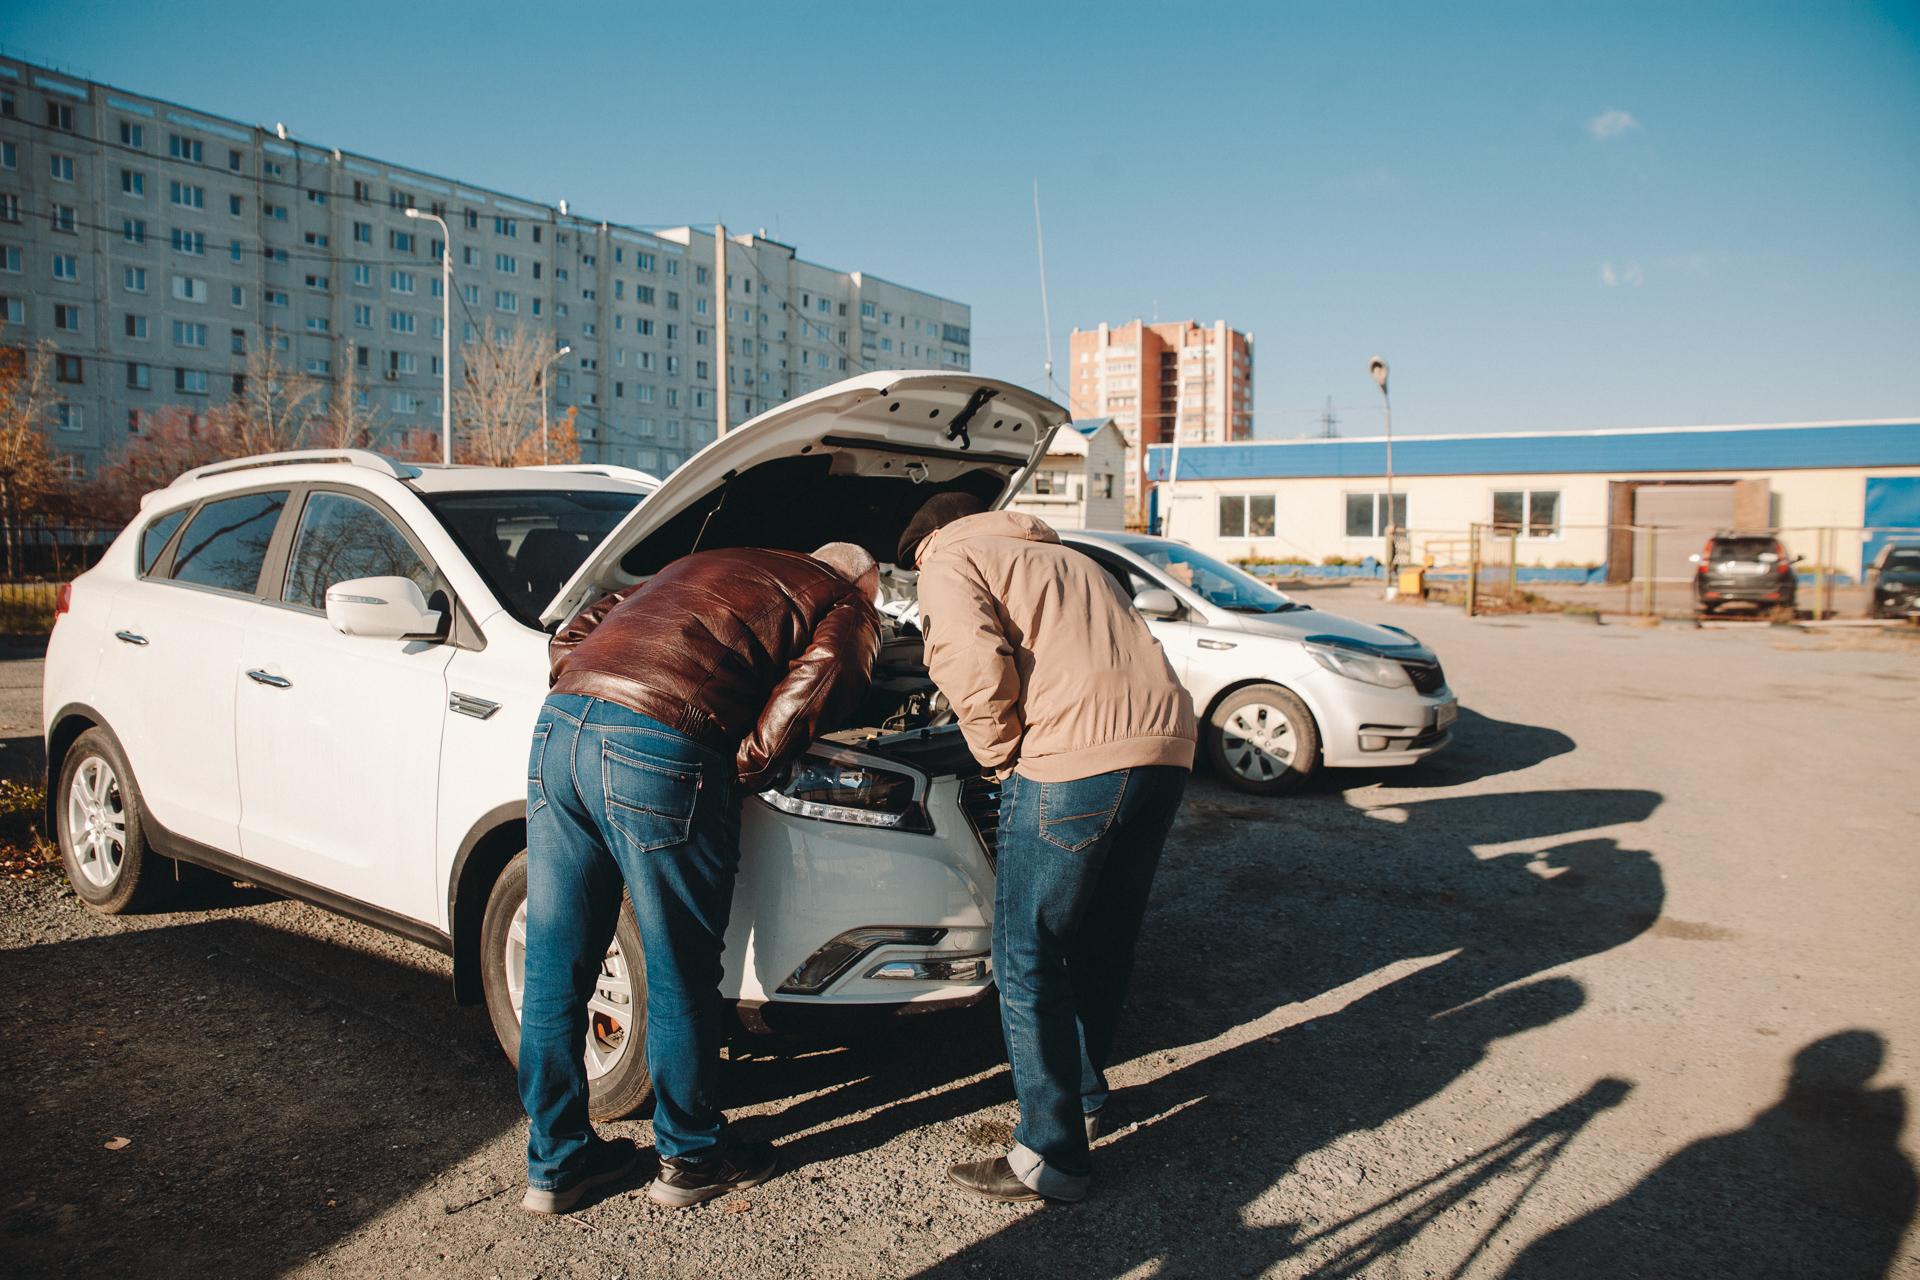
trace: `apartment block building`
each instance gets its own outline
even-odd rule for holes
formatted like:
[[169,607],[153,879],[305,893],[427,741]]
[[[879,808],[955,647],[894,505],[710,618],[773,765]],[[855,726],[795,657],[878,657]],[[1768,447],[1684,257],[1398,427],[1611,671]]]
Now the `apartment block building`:
[[969,368],[971,311],[966,305],[864,274],[821,267],[761,233],[728,236],[724,282],[717,279],[715,233],[697,228],[645,231],[353,153],[0,57],[0,311],[7,345],[52,340],[59,396],[51,443],[74,470],[95,470],[168,405],[202,410],[233,395],[255,345],[272,343],[284,364],[333,386],[345,378],[386,435],[439,428],[442,233],[412,208],[445,220],[451,242],[454,379],[462,377],[462,346],[529,326],[570,352],[555,368],[550,391],[555,415],[574,406],[585,458],[666,473],[714,438],[723,402],[730,425],[855,372],[889,368]]
[[1146,447],[1179,439],[1184,443],[1224,443],[1251,438],[1253,422],[1253,334],[1228,328],[1223,320],[1208,326],[1189,321],[1161,323],[1135,320],[1117,327],[1103,323],[1090,330],[1074,329],[1070,344],[1069,394],[1075,418],[1111,417],[1129,441],[1126,488],[1130,515],[1138,520],[1145,481]]

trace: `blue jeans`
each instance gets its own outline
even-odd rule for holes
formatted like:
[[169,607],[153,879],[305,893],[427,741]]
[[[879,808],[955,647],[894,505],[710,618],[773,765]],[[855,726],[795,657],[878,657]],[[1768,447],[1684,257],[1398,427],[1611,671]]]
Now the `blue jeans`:
[[1083,1116],[1101,1108],[1108,1096],[1105,1072],[1130,978],[1136,942],[1159,858],[1190,774],[1184,768],[1157,766],[1126,769],[1062,783],[1038,783],[1013,774],[1004,789],[998,844],[993,949],[1002,1023],[1021,1115],[1010,1160],[1024,1183],[1045,1194],[1074,1199],[1084,1194],[1091,1166]]
[[528,770],[528,889],[525,979],[519,1059],[519,1088],[529,1120],[529,1185],[544,1190],[571,1183],[583,1172],[595,1136],[588,1121],[584,1047],[588,1007],[626,888],[643,941],[645,993],[644,1045],[654,1088],[654,1135],[658,1155],[700,1160],[722,1151],[726,1125],[716,1098],[724,1012],[719,991],[721,957],[739,859],[740,804],[733,760],[617,703],[576,695],[549,696],[536,721]]

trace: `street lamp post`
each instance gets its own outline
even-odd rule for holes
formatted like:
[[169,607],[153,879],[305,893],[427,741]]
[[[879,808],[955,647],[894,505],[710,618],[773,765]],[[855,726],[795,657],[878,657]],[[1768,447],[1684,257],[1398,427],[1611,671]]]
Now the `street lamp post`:
[[443,445],[443,461],[447,466],[453,463],[453,441],[451,421],[450,307],[452,286],[450,230],[444,218],[409,206],[404,213],[408,219],[424,219],[434,222],[442,232],[442,350],[441,355],[442,399],[441,410]]
[[1388,386],[1389,366],[1383,358],[1376,356],[1369,361],[1369,373],[1382,392],[1385,417],[1385,470],[1387,511],[1385,519],[1386,541],[1385,562],[1387,581],[1385,597],[1391,601],[1398,595],[1397,565],[1397,549],[1398,531],[1395,508],[1391,423],[1391,404]]
[[542,464],[550,462],[548,442],[548,401],[549,397],[548,384],[549,371],[553,363],[569,354],[571,350],[571,345],[563,345],[543,362],[540,376],[541,390],[541,430]]

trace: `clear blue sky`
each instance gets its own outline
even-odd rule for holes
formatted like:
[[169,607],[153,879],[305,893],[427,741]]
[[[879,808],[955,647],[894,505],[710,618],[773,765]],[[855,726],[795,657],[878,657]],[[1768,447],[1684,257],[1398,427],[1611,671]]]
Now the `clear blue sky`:
[[760,225],[820,263],[863,270],[971,303],[976,369],[1037,385],[1044,353],[1030,183],[1041,179],[1056,357],[1065,366],[1067,330],[1141,315],[1226,321],[1256,333],[1257,434],[1302,434],[1331,394],[1348,435],[1375,430],[1379,404],[1364,365],[1376,351],[1391,359],[1398,430],[1457,431],[1898,416],[1920,413],[1920,6],[1905,4],[1297,5],[962,4],[572,5],[336,2],[318,6],[74,1],[6,6],[0,44],[103,80],[340,146],[624,222]]

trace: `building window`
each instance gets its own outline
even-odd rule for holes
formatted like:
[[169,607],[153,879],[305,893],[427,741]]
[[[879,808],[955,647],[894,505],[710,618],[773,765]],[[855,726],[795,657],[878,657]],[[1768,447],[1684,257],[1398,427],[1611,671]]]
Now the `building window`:
[[191,208],[205,208],[205,188],[196,185],[174,181],[169,181],[169,201],[176,206]]
[[390,246],[393,250],[412,254],[415,250],[415,237],[413,233],[395,230],[390,232]]
[[138,171],[127,169],[121,169],[120,174],[122,193],[135,198],[144,198],[145,192],[144,174]]
[[193,256],[205,256],[205,233],[187,231],[174,227],[171,231],[171,246],[175,252]]
[[56,357],[56,380],[61,383],[80,384],[84,382],[83,359],[78,356],[61,354]]
[[51,206],[50,223],[54,231],[72,235],[77,234],[77,210],[72,206],[55,204]]
[[17,144],[11,141],[0,142],[0,169],[12,170],[17,169]]
[[148,339],[148,320],[146,316],[140,315],[126,314],[123,320],[125,336],[131,340],[144,341]]
[[244,287],[236,285],[231,287],[230,294],[230,305],[236,308],[244,308],[246,304],[246,292]]
[[54,308],[54,320],[55,328],[62,331],[76,333],[80,331],[80,307],[69,304],[56,304]]
[[412,313],[400,311],[389,311],[389,327],[391,331],[399,333],[416,333],[416,319]]
[[52,254],[52,276],[55,281],[78,282],[78,259],[76,254]]
[[1505,534],[1515,533],[1528,538],[1551,538],[1559,535],[1560,490],[1521,490],[1517,491],[1493,491],[1493,522],[1497,532]]
[[513,255],[503,254],[496,254],[495,269],[506,274],[517,274],[517,260]]
[[128,389],[147,390],[151,388],[151,367],[145,364],[129,362],[126,367],[126,384]]
[[208,395],[208,376],[206,371],[175,368],[175,391],[179,393],[198,395]]
[[234,328],[230,330],[230,350],[233,355],[245,355],[247,348],[245,329]]
[[60,403],[55,406],[55,421],[60,430],[74,432],[82,431],[84,424],[82,406],[68,403]]
[[517,220],[496,216],[494,220],[494,229],[496,234],[512,238],[517,236]]
[[410,295],[416,293],[416,278],[413,273],[395,270],[390,272],[389,281],[390,291],[400,294]]
[[122,146],[134,149],[144,149],[144,126],[140,124],[122,120],[119,124],[119,138]]
[[173,339],[174,345],[186,348],[204,349],[207,344],[207,326],[203,324],[176,320],[173,324]]
[[270,220],[286,221],[287,217],[287,207],[268,201],[263,203],[263,216]]
[[[1346,537],[1384,537],[1388,523],[1388,507],[1385,493],[1348,493],[1346,497]],[[1407,494],[1401,492],[1393,495],[1392,510],[1392,524],[1403,533],[1407,528]]]
[[508,291],[496,291],[494,305],[497,310],[510,313],[518,311],[518,296]]
[[0,298],[0,317],[8,324],[24,324],[25,306],[23,299],[9,297]]
[[370,305],[362,304],[356,304],[353,309],[353,322],[356,327],[370,328],[372,324],[372,309]]
[[268,289],[263,291],[263,301],[268,307],[283,308],[289,305],[288,295],[284,291]]
[[1220,495],[1218,504],[1219,536],[1225,538],[1272,537],[1274,526],[1275,500],[1272,495]]

